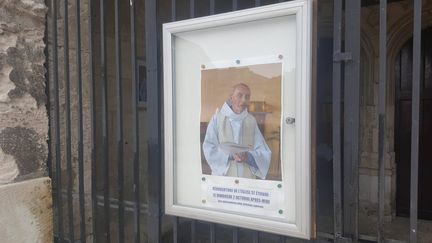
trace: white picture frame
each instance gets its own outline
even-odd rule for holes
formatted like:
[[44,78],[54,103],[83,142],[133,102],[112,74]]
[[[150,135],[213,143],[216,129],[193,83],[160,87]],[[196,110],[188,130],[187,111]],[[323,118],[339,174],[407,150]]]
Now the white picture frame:
[[[163,24],[164,106],[165,208],[166,214],[252,229],[306,239],[311,237],[311,113],[311,46],[312,0],[296,0],[288,2],[199,18]],[[221,63],[232,62],[232,66],[253,64],[258,60],[269,60],[284,56],[281,95],[281,122],[280,151],[283,178],[280,182],[261,180],[250,184],[277,185],[281,188],[283,197],[279,202],[287,213],[286,217],[267,217],[262,213],[229,211],[200,205],[200,195],[206,187],[192,178],[197,177],[205,182],[226,180],[225,178],[203,175],[200,169],[192,168],[191,164],[195,165],[200,152],[199,136],[197,131],[199,127],[200,104],[200,68],[208,64],[217,69]],[[286,120],[293,117],[296,122],[290,125],[294,120]],[[267,47],[262,43],[269,43]]]

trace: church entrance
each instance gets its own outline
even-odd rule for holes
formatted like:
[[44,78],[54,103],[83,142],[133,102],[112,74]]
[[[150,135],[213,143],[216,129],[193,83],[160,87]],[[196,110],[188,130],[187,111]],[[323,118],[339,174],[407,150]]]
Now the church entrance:
[[[413,43],[411,38],[402,48],[398,56],[395,69],[396,75],[396,91],[395,140],[396,160],[397,166],[396,213],[400,216],[409,216],[410,206],[410,190],[411,122],[412,92],[412,71]],[[432,191],[429,187],[432,183],[432,26],[422,31],[421,84],[420,111],[420,127],[418,185],[418,217],[422,219],[427,219],[432,220]]]

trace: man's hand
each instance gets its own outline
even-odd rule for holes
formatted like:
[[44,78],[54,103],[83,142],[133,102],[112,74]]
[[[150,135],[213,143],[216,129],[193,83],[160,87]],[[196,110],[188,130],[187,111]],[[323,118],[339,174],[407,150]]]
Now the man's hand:
[[247,153],[243,152],[245,153],[237,153],[233,155],[234,160],[239,163],[245,162],[247,159]]

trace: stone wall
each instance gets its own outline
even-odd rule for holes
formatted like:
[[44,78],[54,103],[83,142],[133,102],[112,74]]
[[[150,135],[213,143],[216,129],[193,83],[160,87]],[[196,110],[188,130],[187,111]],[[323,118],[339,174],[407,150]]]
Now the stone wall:
[[[46,107],[45,82],[45,43],[44,43],[46,7],[43,0],[1,0],[0,5],[0,193],[2,213],[0,217],[0,239],[4,242],[49,242],[52,238],[52,220],[46,220],[52,217],[51,206],[51,185],[50,180],[47,176],[47,163],[48,148],[47,144],[48,134],[48,119]],[[26,238],[31,231],[32,240]],[[41,209],[34,214],[36,208]],[[10,194],[15,191],[15,195]]]

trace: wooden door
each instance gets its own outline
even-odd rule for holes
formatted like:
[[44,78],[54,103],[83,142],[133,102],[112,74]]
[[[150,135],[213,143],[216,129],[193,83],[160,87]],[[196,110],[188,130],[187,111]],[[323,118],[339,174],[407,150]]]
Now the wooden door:
[[[412,94],[412,38],[404,46],[401,50],[395,68],[397,74],[396,81],[396,121],[395,141],[397,172],[396,205],[398,216],[409,216],[410,200],[410,172],[411,138],[411,116]],[[426,219],[432,219],[432,191],[430,187],[432,186],[432,27],[422,31],[422,42],[421,85],[420,114],[420,140],[419,153],[418,196],[418,212],[419,218]]]

